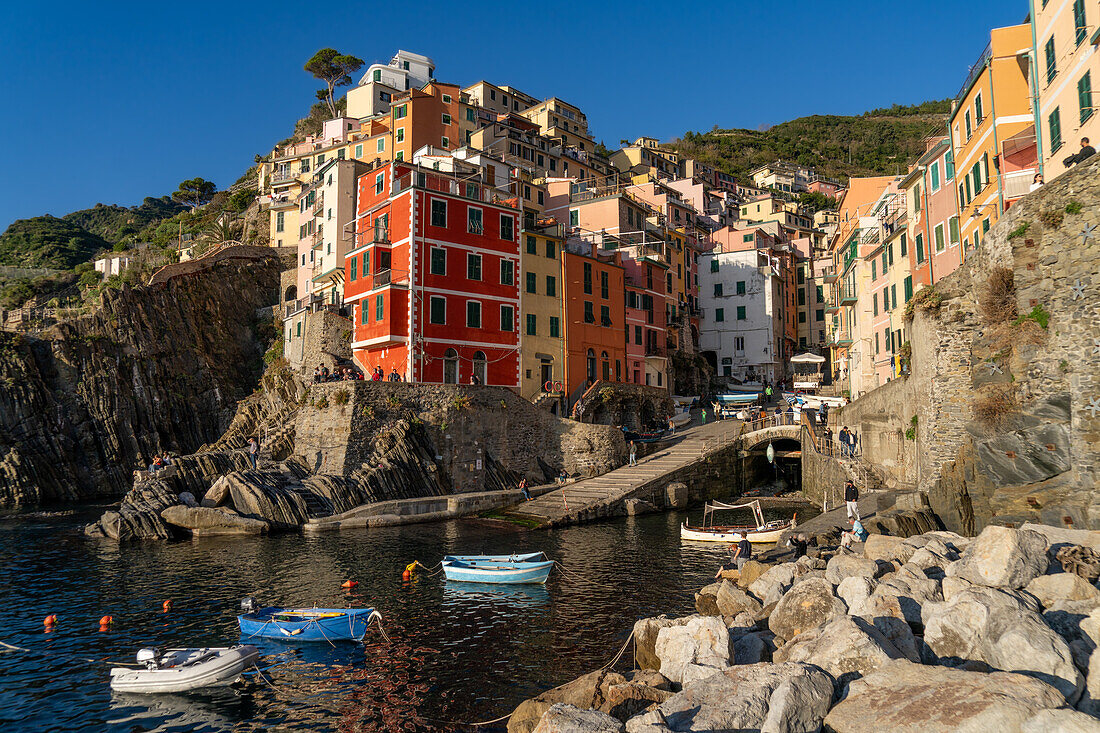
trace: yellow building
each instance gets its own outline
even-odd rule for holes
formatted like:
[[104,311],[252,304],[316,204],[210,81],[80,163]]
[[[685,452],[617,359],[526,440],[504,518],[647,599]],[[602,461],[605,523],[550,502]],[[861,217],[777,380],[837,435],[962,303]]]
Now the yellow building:
[[1078,153],[1081,138],[1089,138],[1093,148],[1100,142],[1100,115],[1096,114],[1093,85],[1100,82],[1100,53],[1096,50],[1100,40],[1100,5],[1094,1],[1078,0],[1052,2],[1031,0],[1035,84],[1039,99],[1037,119],[1040,147],[1042,152],[1041,171],[1048,183],[1067,169],[1063,162],[1068,156]]
[[1037,155],[1034,120],[1031,102],[1030,75],[1031,25],[1024,24],[991,30],[991,41],[979,57],[955,98],[949,122],[950,134],[956,168],[957,199],[964,250],[976,247],[1004,210],[1029,191],[1037,166]]
[[583,151],[594,151],[594,142],[588,131],[587,118],[580,109],[557,98],[550,98],[524,111],[523,116],[538,124],[543,135],[560,140],[565,147],[573,146]]
[[563,288],[562,249],[564,230],[561,224],[532,224],[528,222],[521,231],[520,262],[521,278],[520,285],[520,395],[533,402],[546,392],[552,397],[561,392],[554,382],[565,382],[565,326]]

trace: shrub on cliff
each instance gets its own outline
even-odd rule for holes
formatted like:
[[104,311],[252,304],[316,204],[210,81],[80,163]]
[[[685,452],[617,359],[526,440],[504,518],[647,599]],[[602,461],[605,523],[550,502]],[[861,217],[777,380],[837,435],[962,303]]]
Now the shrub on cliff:
[[980,309],[984,322],[988,325],[992,325],[1006,322],[1016,318],[1018,312],[1016,302],[1016,294],[1013,271],[1006,267],[997,267],[992,271],[987,280],[984,295],[979,304]]
[[987,388],[978,395],[973,403],[974,415],[981,422],[991,428],[1003,428],[1011,415],[1018,411],[1018,404],[1014,385],[995,385]]
[[350,395],[347,389],[338,389],[333,394],[333,403],[340,406],[346,405],[350,399]]
[[14,221],[0,236],[0,265],[19,267],[69,269],[92,258],[98,251],[110,249],[110,244],[100,237],[71,222],[51,216],[47,215]]
[[942,303],[942,294],[933,286],[923,288],[916,293],[909,301],[906,306],[904,316],[907,320],[911,320],[918,309],[924,312],[930,312],[938,310]]

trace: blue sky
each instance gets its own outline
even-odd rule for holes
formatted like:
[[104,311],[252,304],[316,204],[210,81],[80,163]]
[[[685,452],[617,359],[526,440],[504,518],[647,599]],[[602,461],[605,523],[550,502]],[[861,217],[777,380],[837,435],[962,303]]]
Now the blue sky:
[[134,205],[147,195],[169,194],[184,179],[200,175],[226,187],[260,154],[290,134],[294,121],[306,112],[320,84],[301,69],[315,50],[328,45],[372,63],[386,61],[398,47],[432,56],[440,80],[466,85],[482,78],[516,87],[538,97],[558,96],[584,109],[595,136],[608,144],[645,134],[668,140],[688,130],[757,126],[815,113],[848,114],[893,104],[951,96],[988,40],[988,29],[1022,22],[1029,8],[1021,0],[927,0],[921,3],[843,2],[591,2],[462,4],[441,2],[379,3],[76,3],[4,2],[0,8],[1,132],[8,152],[0,186],[0,230],[15,219],[48,213],[59,215],[100,202]]

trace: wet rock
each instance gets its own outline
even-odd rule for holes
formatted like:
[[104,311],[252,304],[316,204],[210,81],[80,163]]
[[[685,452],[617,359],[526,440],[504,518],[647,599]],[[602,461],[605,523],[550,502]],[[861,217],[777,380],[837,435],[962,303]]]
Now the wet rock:
[[841,581],[848,577],[855,576],[873,579],[880,574],[878,564],[874,561],[858,555],[841,552],[829,560],[825,572],[825,578],[834,585],[839,585]]
[[1063,572],[1051,575],[1043,575],[1036,578],[1027,584],[1025,590],[1037,598],[1044,607],[1049,608],[1057,601],[1084,601],[1089,602],[1096,606],[1100,606],[1100,590],[1077,574]]
[[804,632],[788,643],[777,649],[772,659],[777,662],[801,662],[816,665],[830,674],[840,684],[870,673],[889,660],[903,658],[902,654],[873,625],[858,617],[843,616],[831,620],[821,627]]
[[747,730],[806,733],[819,730],[833,696],[834,686],[830,676],[815,666],[796,663],[770,664],[765,663],[734,667],[686,685],[682,691],[660,704],[656,711],[627,722],[627,733],[657,733],[661,731],[708,731]]
[[920,665],[898,659],[883,665],[876,671],[848,685],[847,694],[827,715],[824,722],[827,729],[836,733],[864,733],[868,731],[890,731],[894,733],[927,733],[931,731],[954,731],[966,733],[1010,733],[1021,730],[1021,722],[1043,710],[1061,708],[1066,702],[1058,691],[1046,683],[1026,676],[1001,672],[986,674],[942,667]]
[[597,709],[605,702],[609,686],[627,683],[625,676],[614,672],[598,671],[583,676],[565,684],[547,691],[520,704],[513,712],[509,719],[507,729],[509,733],[530,733],[539,725],[541,717],[556,703],[562,703],[586,710]]
[[118,541],[168,539],[172,537],[172,530],[161,517],[161,512],[171,506],[180,505],[178,497],[172,488],[162,481],[156,480],[137,486],[125,495],[118,510],[105,512],[99,520],[87,526],[85,532],[86,536],[107,538]]
[[625,511],[628,516],[632,516],[655,513],[661,510],[649,502],[641,499],[626,499],[623,504]]
[[1048,564],[1046,538],[1037,532],[990,525],[967,547],[959,561],[949,566],[947,574],[963,578],[971,582],[992,587],[1023,588],[1032,580],[1045,572]]
[[761,602],[732,583],[725,581],[721,586],[716,596],[716,604],[721,616],[736,616],[743,612],[753,614],[759,613],[762,608]]
[[703,677],[730,666],[731,641],[729,631],[720,618],[704,616],[690,618],[685,625],[661,628],[658,632],[655,647],[656,656],[660,659],[660,672],[674,683],[683,684]]
[[833,587],[828,581],[821,578],[811,578],[792,587],[782,598],[773,610],[769,619],[769,627],[776,636],[789,642],[803,632],[816,627],[835,617],[846,614],[847,610],[843,602],[833,594]]
[[660,660],[656,654],[655,647],[659,629],[686,624],[693,617],[671,618],[664,616],[641,619],[635,623],[633,630],[636,650],[636,660],[639,667],[644,670],[660,671]]
[[304,498],[286,487],[286,477],[282,474],[264,471],[236,471],[224,477],[229,484],[232,507],[242,516],[266,521],[276,529],[294,529],[303,524],[309,517]]
[[572,705],[561,703],[556,703],[548,708],[533,731],[533,733],[622,733],[624,726],[621,721],[605,713],[594,710],[585,710]]
[[268,532],[268,524],[263,521],[239,516],[231,510],[202,507],[188,507],[180,505],[167,508],[161,512],[162,519],[169,524],[190,531],[193,536],[236,535],[258,535]]

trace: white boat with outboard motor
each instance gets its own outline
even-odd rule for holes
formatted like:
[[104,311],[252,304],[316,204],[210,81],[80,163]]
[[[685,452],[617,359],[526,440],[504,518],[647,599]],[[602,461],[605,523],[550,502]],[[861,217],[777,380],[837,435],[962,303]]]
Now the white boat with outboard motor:
[[145,668],[111,668],[110,673],[110,686],[114,691],[136,693],[164,693],[183,692],[203,688],[229,685],[240,679],[242,673],[255,665],[260,653],[256,647],[249,645],[238,645],[226,648],[191,648],[160,650],[153,648],[144,648],[138,651],[136,659]]

